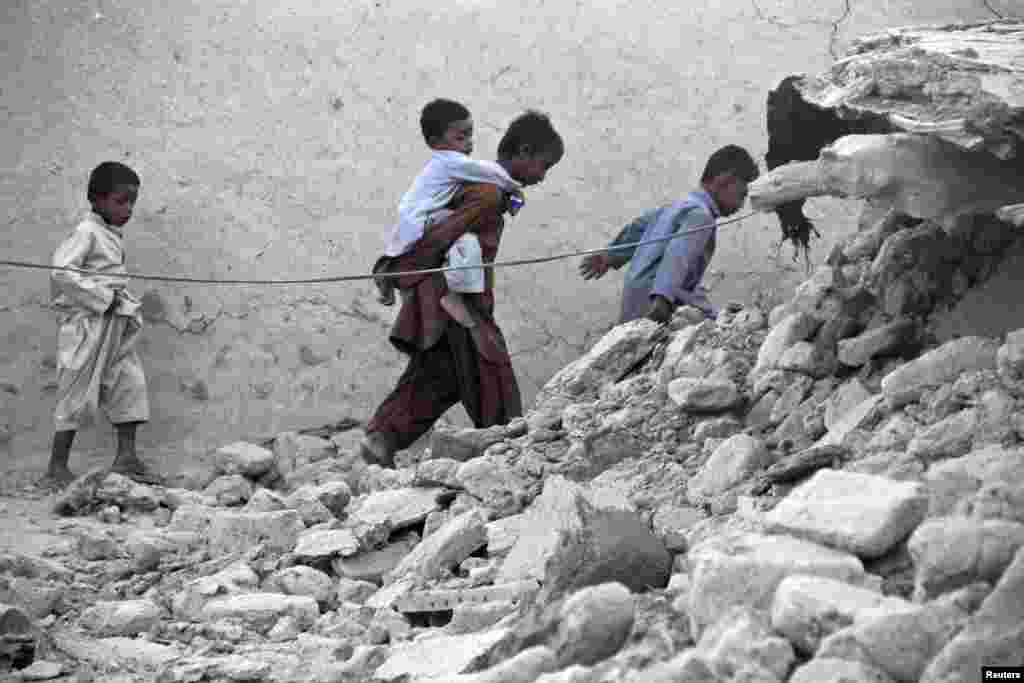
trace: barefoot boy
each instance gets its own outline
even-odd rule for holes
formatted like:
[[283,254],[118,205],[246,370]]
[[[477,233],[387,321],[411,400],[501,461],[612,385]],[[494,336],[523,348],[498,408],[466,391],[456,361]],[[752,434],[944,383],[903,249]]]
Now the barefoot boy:
[[[508,349],[495,317],[494,272],[486,271],[485,292],[466,299],[475,323],[469,327],[453,324],[440,302],[447,288],[444,279],[435,274],[403,275],[396,284],[403,292],[401,307],[390,334],[392,344],[409,357],[408,365],[391,394],[380,405],[366,427],[366,434],[359,451],[365,461],[393,468],[395,451],[407,448],[421,436],[455,403],[461,402],[477,428],[503,424],[522,414],[521,398]],[[509,211],[511,195],[494,183],[475,183],[462,186],[446,207],[452,210],[446,219],[430,227],[409,252],[396,259],[394,270],[411,271],[437,267],[452,244],[468,231],[478,236],[484,264],[493,262],[497,256],[504,224],[503,215]],[[509,175],[525,187],[543,182],[548,171],[561,160],[564,152],[563,141],[546,115],[530,110],[512,121],[498,146],[498,163]]]
[[111,470],[145,482],[156,479],[137,456],[135,444],[136,426],[149,418],[146,378],[135,348],[141,326],[140,301],[126,290],[125,257],[122,241],[124,227],[130,219],[140,186],[139,176],[130,168],[117,162],[103,162],[91,172],[87,194],[92,210],[55,252],[51,263],[57,267],[71,267],[86,270],[88,274],[63,270],[51,270],[52,304],[58,315],[57,363],[58,391],[55,413],[55,433],[45,485],[60,486],[74,478],[67,466],[75,431],[91,423],[98,408],[102,408],[117,430],[117,454]]
[[758,177],[757,164],[746,150],[733,144],[715,151],[708,160],[701,178],[701,190],[690,193],[685,200],[647,212],[625,227],[608,247],[668,237],[673,234],[683,233],[678,239],[616,249],[586,257],[578,269],[586,280],[601,278],[609,269],[630,264],[623,288],[620,324],[643,317],[662,323],[668,322],[677,306],[689,305],[698,308],[709,318],[716,318],[719,310],[708,298],[702,280],[714,253],[717,235],[716,222],[719,216],[730,216],[741,208],[746,198],[748,184]]
[[[386,270],[393,259],[409,252],[430,225],[439,223],[451,213],[445,208],[454,196],[460,183],[492,183],[504,191],[519,194],[521,187],[497,162],[472,160],[469,156],[473,149],[473,124],[470,113],[464,105],[448,99],[435,99],[427,104],[422,111],[420,120],[423,137],[433,152],[430,160],[403,196],[399,206],[399,221],[390,232],[384,254],[373,267],[374,274]],[[464,327],[474,324],[461,294],[481,294],[484,290],[484,273],[482,268],[445,272],[448,290],[440,302],[446,312]],[[481,264],[480,244],[473,234],[467,233],[453,243],[444,266],[472,266]],[[392,279],[378,279],[379,301],[389,306],[394,303],[394,283]]]

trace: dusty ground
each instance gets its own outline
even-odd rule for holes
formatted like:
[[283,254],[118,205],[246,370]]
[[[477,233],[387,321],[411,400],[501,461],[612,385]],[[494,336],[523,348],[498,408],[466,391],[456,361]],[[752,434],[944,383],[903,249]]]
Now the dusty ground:
[[[44,262],[83,208],[88,170],[104,158],[123,159],[143,176],[142,200],[127,235],[133,270],[194,276],[291,277],[367,272],[399,196],[426,157],[415,123],[423,102],[441,94],[466,101],[476,115],[480,155],[493,151],[505,124],[526,106],[548,110],[566,139],[568,154],[512,225],[501,254],[507,258],[601,245],[634,215],[690,189],[708,152],[732,141],[764,154],[764,97],[778,75],[825,68],[851,37],[891,25],[987,18],[992,13],[981,0],[828,0],[811,8],[794,0],[579,2],[463,0],[439,5],[410,0],[201,2],[6,0],[0,42],[5,71],[0,89],[4,162],[0,170],[0,254]],[[283,288],[180,287],[137,283],[139,293],[154,290],[166,304],[170,321],[150,325],[145,349],[155,417],[141,436],[146,453],[173,469],[226,440],[353,416],[364,419],[392,385],[404,362],[383,340],[392,311],[374,304],[369,284]],[[0,445],[6,490],[35,477],[45,462],[53,397],[53,320],[46,308],[46,273],[0,270]],[[573,261],[500,271],[500,316],[514,350],[526,398],[609,326],[617,312],[620,277],[584,284]],[[712,291],[722,300],[781,297],[803,272],[773,258],[774,217],[762,216],[729,229],[720,242]],[[826,234],[813,253],[822,260],[832,240],[851,230],[855,206],[822,201],[809,207]],[[79,471],[110,456],[107,428],[80,436],[74,467]],[[0,517],[22,517],[24,501],[13,501]],[[991,0],[996,11],[1014,12],[1016,0]]]

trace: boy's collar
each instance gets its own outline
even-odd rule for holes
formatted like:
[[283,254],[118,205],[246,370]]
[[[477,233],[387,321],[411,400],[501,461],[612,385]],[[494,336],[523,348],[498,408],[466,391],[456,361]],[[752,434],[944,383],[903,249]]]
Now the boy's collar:
[[123,231],[119,227],[109,224],[98,212],[91,210],[89,212],[89,216],[92,220],[108,230],[109,230],[119,237],[123,237]]
[[710,210],[714,218],[719,218],[721,213],[711,193],[704,189],[702,189],[692,193],[696,198]]

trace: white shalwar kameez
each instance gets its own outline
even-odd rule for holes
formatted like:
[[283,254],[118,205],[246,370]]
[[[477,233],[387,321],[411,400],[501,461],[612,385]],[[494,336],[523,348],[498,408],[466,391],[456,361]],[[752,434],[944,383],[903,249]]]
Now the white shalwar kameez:
[[[53,254],[52,266],[71,267],[94,271],[96,275],[60,270],[51,271],[52,306],[57,312],[58,329],[57,346],[58,391],[55,412],[56,431],[75,430],[92,424],[98,409],[102,409],[112,424],[149,420],[149,410],[146,377],[135,347],[140,335],[142,322],[140,301],[127,291],[127,278],[117,277],[126,273],[122,234],[118,228],[107,224],[101,216],[91,212]],[[113,311],[108,312],[116,290],[119,294],[119,303]]]

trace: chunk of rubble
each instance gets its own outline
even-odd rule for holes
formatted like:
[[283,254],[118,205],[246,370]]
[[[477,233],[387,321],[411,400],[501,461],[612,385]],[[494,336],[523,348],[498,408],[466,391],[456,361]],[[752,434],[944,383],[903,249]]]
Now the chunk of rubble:
[[325,605],[333,602],[336,594],[334,582],[327,574],[311,567],[301,565],[297,565],[279,570],[266,577],[260,588],[265,592],[312,597],[318,604]]
[[233,475],[223,475],[215,479],[204,489],[203,494],[215,500],[218,505],[225,506],[237,506],[245,504],[251,496],[253,491],[252,484],[243,476],[237,474]]
[[926,389],[951,382],[964,373],[995,369],[998,344],[993,340],[980,337],[962,337],[948,342],[895,369],[883,378],[881,386],[883,394],[892,405],[897,407],[918,399]]
[[928,520],[915,531],[907,545],[915,567],[915,598],[919,600],[929,599],[976,581],[996,582],[1024,543],[1024,524],[1002,520],[984,520],[961,517],[942,517]]
[[249,478],[254,479],[266,474],[275,465],[275,456],[272,451],[254,444],[240,441],[218,448],[214,455],[214,459],[217,470],[224,475],[239,474]]
[[34,660],[37,645],[36,626],[25,612],[17,607],[12,605],[0,603],[0,672],[9,670],[13,668],[18,669],[28,666]]
[[336,516],[322,503],[313,486],[307,485],[298,488],[288,495],[285,499],[286,506],[299,514],[304,524],[309,527],[335,520]]
[[796,649],[806,655],[814,654],[825,637],[873,613],[914,610],[916,606],[905,600],[889,597],[871,589],[824,577],[800,575],[791,575],[781,581],[775,593],[771,613],[772,627],[778,632],[790,639]]
[[238,561],[211,575],[199,577],[187,582],[171,597],[171,606],[173,614],[180,619],[191,619],[201,612],[206,603],[213,599],[227,595],[257,591],[259,584],[259,576],[246,562]]
[[854,555],[793,537],[732,532],[711,537],[694,545],[686,557],[691,569],[691,585],[689,597],[689,615],[694,633],[699,633],[708,625],[713,623],[731,606],[737,605],[769,610],[779,583],[788,576],[798,574],[826,577],[858,585],[864,581],[865,573],[861,561]]
[[487,519],[479,509],[472,509],[447,521],[442,527],[415,546],[412,551],[401,560],[391,574],[395,579],[410,575],[414,575],[427,579],[439,579],[475,551],[487,543],[486,527]]
[[713,452],[707,461],[690,480],[687,487],[688,499],[697,506],[742,482],[755,473],[771,465],[772,457],[761,440],[746,434],[738,434],[725,439]]
[[289,616],[296,620],[302,629],[312,627],[319,615],[319,610],[316,600],[308,596],[292,595],[262,593],[243,593],[215,598],[207,602],[200,613],[202,618],[209,621],[224,619],[236,620],[263,633],[268,632],[281,617]]
[[830,658],[816,658],[797,668],[788,683],[896,683],[892,678],[878,668],[867,665],[861,662],[829,657]]
[[504,426],[498,426],[480,429],[467,428],[463,429],[446,428],[442,426],[436,427],[431,434],[430,447],[432,456],[463,462],[483,455],[487,448],[504,440],[506,431]]
[[793,491],[766,515],[765,520],[771,530],[790,533],[867,558],[879,558],[909,535],[925,517],[927,510],[927,496],[923,486],[909,482],[897,482],[887,478],[828,469],[818,471],[806,482]]
[[748,608],[736,606],[731,608],[703,633],[697,645],[698,656],[704,661],[711,672],[722,679],[761,681],[785,681],[796,659],[792,646],[787,640],[774,634],[763,615]]
[[441,505],[437,502],[438,496],[445,490],[441,488],[402,488],[398,489],[377,491],[355,501],[348,512],[350,523],[370,525],[382,523],[389,525],[391,529],[397,530],[422,523],[430,512],[440,509]]
[[858,661],[883,671],[897,681],[918,681],[929,663],[969,621],[989,592],[989,588],[983,584],[976,584],[924,605],[917,605],[914,609],[885,612],[868,616],[824,639],[818,652],[819,657]]
[[162,611],[156,604],[148,600],[128,600],[124,601],[101,601],[86,609],[79,618],[79,625],[84,629],[100,637],[121,636],[132,636],[149,631],[160,621]]
[[703,379],[697,379],[686,377],[681,377],[670,382],[668,386],[668,395],[675,405],[683,410],[696,413],[719,412],[726,411],[738,404],[741,397],[739,390],[735,383],[729,380],[707,378]]
[[363,551],[351,556],[334,558],[332,565],[335,573],[339,576],[354,580],[381,583],[386,575],[395,569],[404,557],[410,554],[420,541],[419,535],[414,532],[409,532],[398,537],[393,541],[378,549]]
[[373,675],[376,680],[391,681],[405,676],[412,680],[436,679],[441,680],[463,673],[474,660],[505,635],[505,629],[496,629],[479,633],[450,636],[440,636],[396,645],[391,648],[389,656],[376,670]]
[[649,527],[633,512],[620,506],[599,507],[589,500],[584,488],[558,476],[551,476],[546,480],[542,493],[525,513],[519,536],[502,565],[496,581],[502,583],[530,579],[540,580],[547,587],[569,590],[597,583],[617,581],[636,591],[667,585],[671,558],[663,544],[652,534]]
[[359,542],[352,530],[347,528],[343,529],[326,530],[313,529],[302,532],[295,540],[295,545],[293,553],[297,558],[314,559],[330,559],[337,556],[348,557],[356,554],[360,548]]
[[1020,599],[1024,594],[1024,549],[1019,549],[1014,559],[992,591],[962,629],[935,657],[928,665],[920,679],[921,683],[956,683],[977,677],[982,666],[1020,666],[1020,653],[1024,650],[1024,602]]

